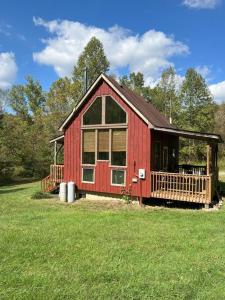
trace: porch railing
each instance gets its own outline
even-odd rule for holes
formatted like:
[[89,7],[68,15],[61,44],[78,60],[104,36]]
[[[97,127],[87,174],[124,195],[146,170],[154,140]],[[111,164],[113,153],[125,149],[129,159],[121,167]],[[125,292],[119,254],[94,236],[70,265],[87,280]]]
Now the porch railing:
[[50,180],[53,182],[59,183],[63,181],[64,175],[64,165],[56,165],[52,164],[50,167]]
[[56,165],[52,164],[54,165],[50,165],[50,174],[41,181],[41,190],[44,192],[49,192],[53,191],[57,188],[59,183],[63,181],[64,177],[64,165]]
[[205,175],[194,175],[175,173],[161,172],[151,171],[151,193],[152,197],[159,198],[167,199],[184,201],[200,203],[204,203],[206,204],[211,202],[213,184],[212,175],[207,176]]
[[206,166],[194,165],[187,164],[183,164],[178,166],[179,170],[179,173],[185,174],[202,175],[206,175]]

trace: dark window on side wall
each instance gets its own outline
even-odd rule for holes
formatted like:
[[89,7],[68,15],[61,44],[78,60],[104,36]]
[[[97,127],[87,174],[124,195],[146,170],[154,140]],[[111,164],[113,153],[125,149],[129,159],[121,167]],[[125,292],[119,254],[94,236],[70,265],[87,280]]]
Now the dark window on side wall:
[[85,164],[95,164],[95,145],[96,141],[95,140],[95,130],[83,130],[83,139],[82,156],[82,163]]
[[106,96],[106,101],[105,122],[107,124],[121,124],[126,123],[126,114],[124,110],[109,96]]
[[83,125],[92,125],[101,124],[102,122],[102,98],[100,97],[98,97],[89,108],[85,113],[83,117]]

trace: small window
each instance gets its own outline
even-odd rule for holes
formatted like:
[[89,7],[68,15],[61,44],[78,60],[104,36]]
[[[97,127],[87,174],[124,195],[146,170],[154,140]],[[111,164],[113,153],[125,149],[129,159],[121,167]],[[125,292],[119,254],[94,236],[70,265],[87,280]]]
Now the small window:
[[125,185],[125,171],[123,170],[112,170],[112,184],[115,185]]
[[94,181],[94,169],[92,168],[83,168],[83,174],[82,181],[84,182],[88,182],[93,183]]
[[95,130],[84,130],[83,133],[83,145],[82,162],[84,164],[95,164]]
[[98,160],[109,160],[109,131],[108,129],[106,130],[98,130]]
[[111,165],[118,166],[126,166],[126,129],[113,129],[112,132],[112,146],[111,161]]
[[83,117],[83,125],[93,125],[102,124],[102,98],[100,97],[98,97],[89,108],[85,113]]
[[106,100],[105,122],[107,124],[122,124],[126,123],[126,114],[124,110],[109,96],[106,96]]

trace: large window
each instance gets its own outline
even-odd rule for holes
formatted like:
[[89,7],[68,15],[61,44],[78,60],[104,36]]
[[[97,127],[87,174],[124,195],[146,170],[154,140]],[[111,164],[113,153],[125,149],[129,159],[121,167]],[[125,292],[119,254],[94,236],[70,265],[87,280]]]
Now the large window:
[[127,118],[126,113],[118,103],[110,96],[104,96],[102,97],[97,97],[95,100],[83,115],[83,125],[97,125],[116,124],[126,124],[127,120]]
[[126,129],[113,129],[112,132],[112,140],[111,159],[111,164],[115,166],[126,166]]
[[102,123],[102,98],[100,97],[98,97],[89,108],[86,112],[83,117],[83,124],[86,125],[97,125]]
[[109,96],[106,96],[105,105],[105,123],[108,124],[121,124],[126,123],[126,115],[125,111]]
[[102,130],[98,130],[98,152],[97,159],[100,160],[109,160],[109,131],[108,129],[104,130],[106,129]]
[[84,130],[83,133],[83,145],[82,150],[83,148],[82,159],[82,163],[85,164],[95,164],[95,130]]
[[127,157],[127,114],[119,104],[110,96],[103,96],[96,98],[83,115],[82,126],[82,169],[82,182],[90,183],[94,183],[95,165],[99,161],[108,161],[111,168],[111,185],[125,185],[125,176],[126,172],[121,167],[126,167]]

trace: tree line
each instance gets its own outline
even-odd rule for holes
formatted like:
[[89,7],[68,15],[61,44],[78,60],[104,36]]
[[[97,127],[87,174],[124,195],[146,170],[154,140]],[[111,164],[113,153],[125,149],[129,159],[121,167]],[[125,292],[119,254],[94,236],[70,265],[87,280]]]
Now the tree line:
[[[15,85],[8,91],[0,90],[0,180],[18,177],[27,177],[40,178],[49,173],[49,166],[52,161],[52,148],[49,143],[50,139],[57,135],[59,126],[81,98],[85,91],[84,78],[84,70],[88,69],[88,87],[92,84],[99,74],[108,72],[110,65],[100,41],[94,37],[87,44],[74,67],[71,78],[66,77],[58,79],[52,83],[48,91],[44,91],[40,83],[29,75],[24,84]],[[141,95],[158,109],[176,126],[180,128],[202,132],[216,132],[224,136],[225,116],[225,104],[219,105],[215,103],[204,78],[193,68],[188,69],[181,84],[177,79],[178,77],[172,66],[163,71],[160,79],[154,87],[147,85],[142,73],[133,73],[119,78],[120,82]],[[193,160],[200,161],[204,158],[204,151],[201,143],[181,140],[181,158],[185,161]],[[224,155],[224,148],[221,148],[220,155]]]

